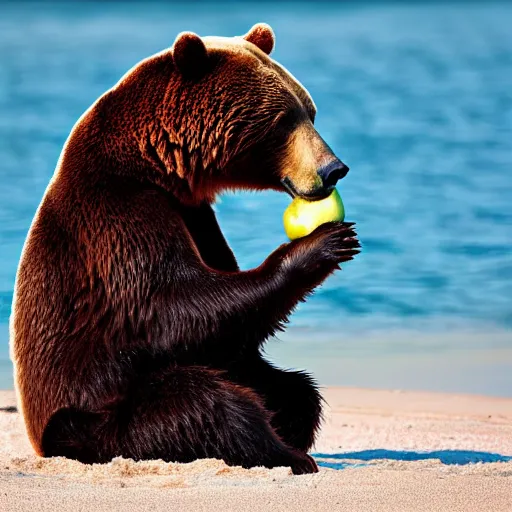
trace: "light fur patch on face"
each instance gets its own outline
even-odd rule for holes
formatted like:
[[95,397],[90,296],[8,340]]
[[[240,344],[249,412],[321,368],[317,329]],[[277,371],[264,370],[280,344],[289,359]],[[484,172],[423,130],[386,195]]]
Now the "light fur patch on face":
[[281,173],[281,178],[289,178],[298,193],[307,195],[322,187],[322,179],[318,176],[317,171],[329,158],[329,154],[324,142],[313,127],[309,122],[305,122],[298,126],[291,136],[288,146],[288,153],[285,159],[283,169]]

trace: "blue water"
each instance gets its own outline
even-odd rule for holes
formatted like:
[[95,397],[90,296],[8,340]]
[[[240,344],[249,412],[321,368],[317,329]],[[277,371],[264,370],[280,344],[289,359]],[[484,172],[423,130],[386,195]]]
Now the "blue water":
[[[335,3],[193,4],[177,6],[162,2],[140,3],[27,4],[22,2],[0,4],[0,387],[12,387],[7,325],[16,268],[24,238],[71,127],[84,110],[138,60],[171,45],[177,33],[184,30],[227,36],[245,33],[256,20],[270,23],[278,36],[274,57],[291,70],[310,91],[318,107],[317,128],[334,150],[352,169],[339,187],[350,220],[356,220],[364,251],[297,310],[282,343],[268,343],[269,354],[285,366],[302,365],[313,369],[321,383],[421,388],[512,395],[512,30],[512,7],[504,3],[402,4],[382,2]],[[222,227],[243,268],[255,267],[284,239],[281,216],[290,199],[274,192],[222,196],[217,208]]]

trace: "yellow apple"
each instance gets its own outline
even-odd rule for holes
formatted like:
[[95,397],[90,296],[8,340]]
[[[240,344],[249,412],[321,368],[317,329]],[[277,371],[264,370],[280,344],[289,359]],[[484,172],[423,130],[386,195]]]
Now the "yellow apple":
[[343,202],[338,192],[335,188],[332,193],[324,199],[315,201],[310,201],[297,197],[292,202],[285,211],[283,217],[284,228],[286,233],[290,240],[292,240],[303,237],[309,234],[319,226],[327,222],[336,221],[343,221],[345,214]]

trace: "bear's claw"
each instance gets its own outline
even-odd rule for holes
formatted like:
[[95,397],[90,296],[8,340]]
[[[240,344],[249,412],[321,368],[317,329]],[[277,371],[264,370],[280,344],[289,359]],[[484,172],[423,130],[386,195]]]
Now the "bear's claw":
[[295,475],[309,474],[318,472],[318,467],[316,463],[312,457],[306,454],[302,455],[299,458],[291,464],[292,473]]

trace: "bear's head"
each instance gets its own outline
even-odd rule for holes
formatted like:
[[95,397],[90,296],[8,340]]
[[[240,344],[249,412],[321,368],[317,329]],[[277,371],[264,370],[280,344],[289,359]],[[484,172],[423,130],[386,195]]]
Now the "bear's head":
[[128,84],[135,78],[142,92],[150,90],[158,69],[160,83],[166,81],[160,94],[144,101],[156,103],[153,114],[144,116],[144,129],[138,130],[140,147],[146,160],[165,177],[160,182],[179,194],[187,201],[212,201],[218,192],[228,189],[272,189],[311,199],[326,197],[349,169],[336,157],[314,127],[316,107],[309,93],[290,73],[269,56],[274,46],[274,34],[267,24],[257,24],[243,37],[200,37],[194,33],[184,32],[178,35],[172,49],[152,57],[130,72],[124,82]]

